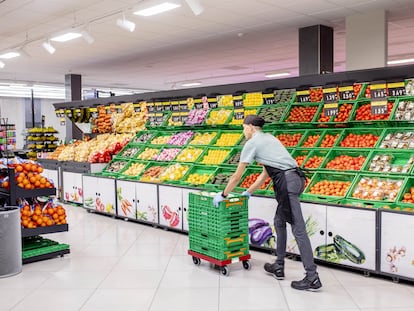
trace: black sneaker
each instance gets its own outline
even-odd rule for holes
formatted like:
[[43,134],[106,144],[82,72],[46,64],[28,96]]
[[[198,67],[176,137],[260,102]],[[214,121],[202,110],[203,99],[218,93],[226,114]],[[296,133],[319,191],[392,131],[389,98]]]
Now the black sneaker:
[[285,276],[284,271],[284,267],[276,263],[271,264],[269,263],[265,263],[264,268],[264,270],[270,274],[271,274],[278,280],[283,280]]
[[291,287],[298,290],[302,290],[317,291],[322,287],[322,284],[320,280],[318,275],[317,274],[313,277],[311,277],[305,276],[305,278],[299,281],[292,281],[291,283]]

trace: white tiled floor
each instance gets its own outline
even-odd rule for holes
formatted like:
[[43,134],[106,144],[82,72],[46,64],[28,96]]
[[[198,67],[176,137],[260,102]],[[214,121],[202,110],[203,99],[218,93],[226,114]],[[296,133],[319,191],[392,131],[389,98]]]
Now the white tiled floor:
[[88,310],[191,311],[269,310],[280,311],[286,310],[303,311],[317,310],[332,311],[414,311],[414,286],[394,283],[390,280],[364,276],[360,273],[320,266],[319,272],[323,285],[322,291],[316,293],[293,290],[290,286],[290,281],[304,277],[301,262],[286,260],[286,280],[278,281],[264,273],[262,264],[275,259],[269,254],[252,251],[251,270],[246,272],[239,263],[230,265],[230,277],[224,277],[206,261],[196,267],[187,253],[189,239],[186,235],[89,213],[79,207],[67,206],[70,227],[69,232],[52,234],[46,237],[71,245],[71,254],[58,258],[24,265],[22,273],[12,277],[0,279],[0,310]]

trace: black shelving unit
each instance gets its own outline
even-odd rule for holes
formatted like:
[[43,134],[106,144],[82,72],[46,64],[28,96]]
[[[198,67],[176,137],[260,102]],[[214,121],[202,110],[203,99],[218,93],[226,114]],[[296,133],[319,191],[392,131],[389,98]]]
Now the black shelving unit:
[[[0,197],[5,200],[6,205],[15,206],[18,198],[30,198],[42,196],[51,196],[56,194],[56,188],[27,189],[23,189],[17,186],[15,179],[15,172],[13,168],[6,169],[9,177],[9,183],[10,187],[8,191],[4,189],[0,189]],[[26,240],[36,237],[43,234],[62,232],[68,231],[68,224],[64,224],[62,225],[55,225],[30,229],[26,228],[22,228],[22,243],[25,244]],[[50,252],[44,253],[27,258],[23,258],[23,264],[62,256],[71,252],[68,246],[64,245],[64,249],[54,250]]]

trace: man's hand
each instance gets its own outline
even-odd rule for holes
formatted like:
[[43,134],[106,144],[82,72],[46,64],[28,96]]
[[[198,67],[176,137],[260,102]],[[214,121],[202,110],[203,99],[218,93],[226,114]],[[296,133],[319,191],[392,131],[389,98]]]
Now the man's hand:
[[213,199],[213,202],[214,206],[218,208],[219,207],[219,203],[223,201],[225,199],[220,192],[219,194],[215,195]]
[[251,196],[251,195],[247,190],[245,191],[240,195],[245,196],[249,197],[248,198],[248,200]]

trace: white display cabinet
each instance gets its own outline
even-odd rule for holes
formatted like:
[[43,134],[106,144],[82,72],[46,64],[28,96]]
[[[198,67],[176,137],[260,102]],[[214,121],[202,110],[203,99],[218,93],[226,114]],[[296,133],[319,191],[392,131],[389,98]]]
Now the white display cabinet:
[[114,215],[116,214],[116,196],[115,179],[98,177],[85,175],[83,177],[83,186],[85,190],[83,205],[85,208],[95,210],[95,211],[107,214]]
[[381,234],[380,239],[380,271],[395,278],[402,278],[414,281],[414,245],[413,241],[414,231],[414,215],[411,213],[399,213],[386,211],[382,210],[380,213]]
[[63,189],[63,200],[66,202],[70,202],[79,204],[83,204],[83,196],[82,177],[82,173],[75,173],[73,172],[63,171],[62,175]]

